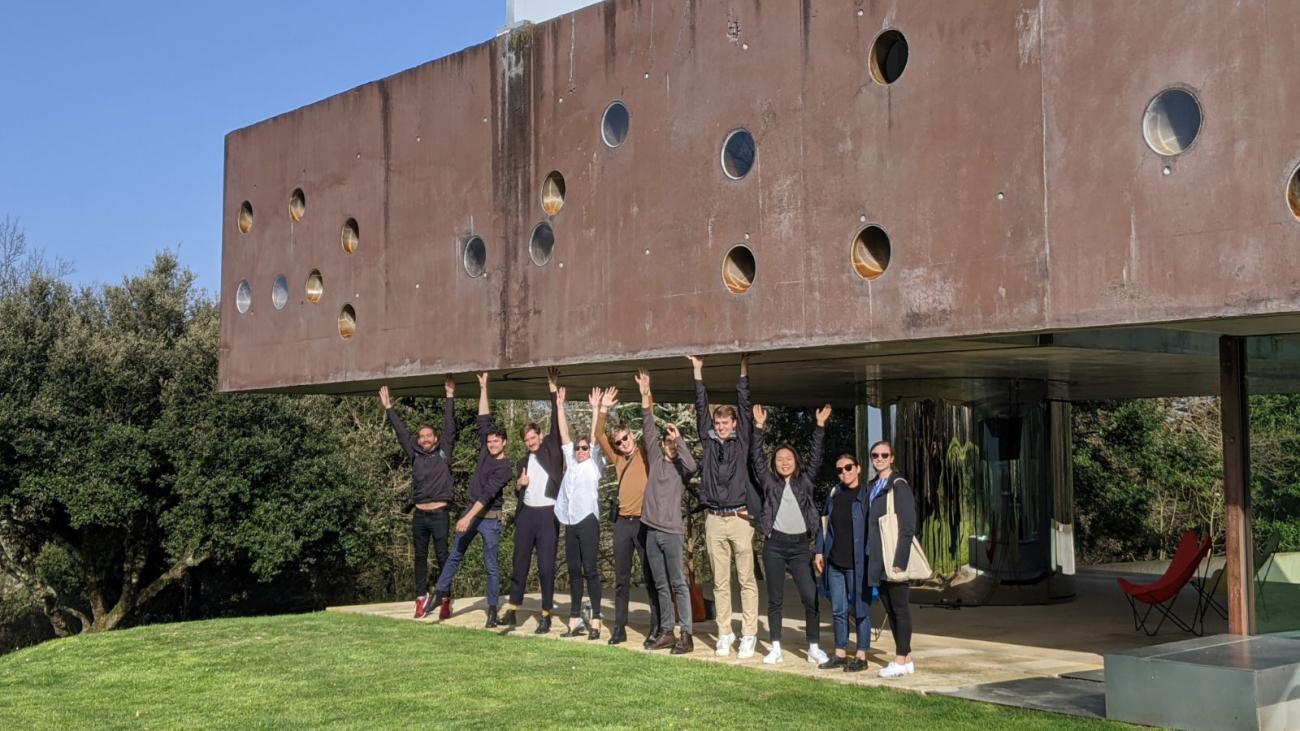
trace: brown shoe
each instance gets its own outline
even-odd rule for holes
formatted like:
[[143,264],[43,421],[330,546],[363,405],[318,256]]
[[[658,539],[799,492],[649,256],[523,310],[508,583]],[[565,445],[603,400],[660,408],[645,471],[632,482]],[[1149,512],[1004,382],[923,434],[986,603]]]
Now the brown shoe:
[[657,641],[647,648],[649,651],[655,651],[674,648],[678,643],[678,639],[674,631],[670,630],[661,634]]
[[680,636],[676,644],[671,650],[671,654],[676,655],[692,653],[694,648],[692,634],[683,631]]

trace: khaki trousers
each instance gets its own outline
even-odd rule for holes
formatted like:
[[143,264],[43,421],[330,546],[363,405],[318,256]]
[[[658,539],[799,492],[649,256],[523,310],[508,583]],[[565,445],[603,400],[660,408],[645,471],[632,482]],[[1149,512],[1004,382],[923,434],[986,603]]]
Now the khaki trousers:
[[746,636],[758,635],[758,589],[754,571],[753,528],[751,522],[736,516],[720,516],[709,514],[705,520],[707,547],[713,575],[716,622],[719,634],[732,634],[731,568],[733,556],[740,587],[742,615],[742,634]]

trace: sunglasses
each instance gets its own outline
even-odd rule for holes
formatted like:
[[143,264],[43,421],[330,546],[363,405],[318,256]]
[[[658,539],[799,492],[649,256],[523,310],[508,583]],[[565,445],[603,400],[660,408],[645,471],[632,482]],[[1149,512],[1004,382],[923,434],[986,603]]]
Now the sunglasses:
[[589,445],[580,445],[575,447],[576,451],[584,452],[589,451],[590,447]]
[[632,438],[630,434],[625,434],[616,440],[616,443],[631,442]]
[[858,467],[856,463],[852,464],[847,464],[839,467],[839,472],[844,473],[849,472]]
[[873,452],[870,456],[873,460],[878,459],[887,459],[893,456],[889,453],[883,453]]

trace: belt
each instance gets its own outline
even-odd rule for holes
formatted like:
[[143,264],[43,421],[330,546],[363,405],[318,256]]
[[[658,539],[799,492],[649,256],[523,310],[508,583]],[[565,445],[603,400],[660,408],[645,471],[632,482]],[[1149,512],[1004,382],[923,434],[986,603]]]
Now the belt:
[[481,518],[486,520],[491,519],[499,519],[501,511],[499,510],[491,510],[483,514]]
[[709,513],[716,516],[736,516],[741,510],[745,510],[747,506],[734,506],[736,507],[714,508],[708,508]]

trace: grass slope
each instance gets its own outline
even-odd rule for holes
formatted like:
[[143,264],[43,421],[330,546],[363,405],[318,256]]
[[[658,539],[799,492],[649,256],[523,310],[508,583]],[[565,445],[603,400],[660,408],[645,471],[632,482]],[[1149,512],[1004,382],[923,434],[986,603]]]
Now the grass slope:
[[1104,723],[883,689],[854,687],[675,658],[643,655],[601,645],[498,636],[491,633],[358,616],[321,613],[160,625],[50,642],[0,658],[0,728],[76,727],[92,720],[96,727],[161,728],[311,728],[323,726],[366,729],[408,727],[509,728],[513,727],[742,728],[1021,728],[1062,729],[1111,727]]

